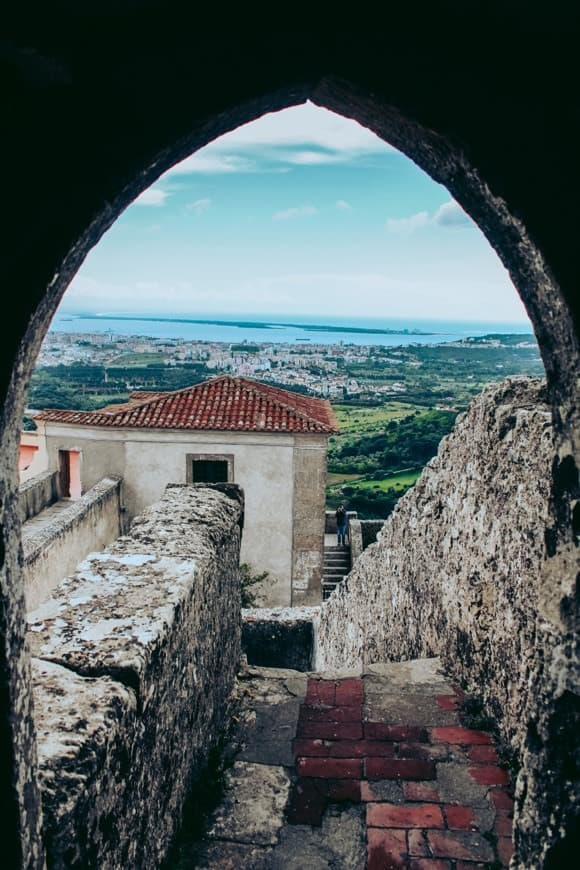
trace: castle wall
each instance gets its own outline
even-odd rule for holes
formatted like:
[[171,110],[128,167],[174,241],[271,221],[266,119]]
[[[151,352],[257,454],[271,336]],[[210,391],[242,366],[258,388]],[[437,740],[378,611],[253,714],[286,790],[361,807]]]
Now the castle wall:
[[538,595],[545,556],[545,534],[550,521],[551,470],[554,450],[550,412],[545,403],[545,387],[539,380],[512,378],[486,389],[458,419],[454,431],[442,441],[437,455],[427,466],[418,482],[401,500],[384,525],[378,543],[370,545],[358,559],[349,577],[323,606],[317,631],[317,666],[332,667],[441,655],[449,671],[467,690],[482,696],[487,710],[498,721],[503,737],[519,755],[536,699],[530,695],[530,675],[551,645],[538,612]]
[[135,521],[130,535],[121,538],[105,552],[91,554],[53,593],[51,598],[29,616],[28,642],[33,656],[33,681],[47,865],[54,868],[157,868],[162,866],[181,815],[187,791],[199,778],[227,720],[228,702],[240,660],[240,607],[239,552],[243,503],[238,487],[169,486],[163,498]]

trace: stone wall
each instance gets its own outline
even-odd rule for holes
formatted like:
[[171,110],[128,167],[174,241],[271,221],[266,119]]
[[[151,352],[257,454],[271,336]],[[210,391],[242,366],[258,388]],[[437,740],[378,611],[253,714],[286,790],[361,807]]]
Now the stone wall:
[[29,642],[33,657],[34,689],[47,860],[51,868],[156,868],[162,865],[180,818],[186,794],[203,769],[223,727],[240,656],[240,599],[239,556],[243,502],[238,487],[225,485],[206,487],[171,485],[163,498],[135,520],[130,533],[104,552],[91,554],[53,593],[49,600],[29,616]]
[[58,499],[58,485],[57,481],[58,471],[45,471],[20,485],[19,490],[19,498],[20,518],[22,523],[35,516],[48,506]]
[[417,484],[401,500],[385,524],[378,543],[371,545],[362,555],[348,578],[322,607],[317,633],[316,665],[322,668],[441,655],[448,670],[466,689],[483,697],[487,710],[495,716],[505,740],[519,753],[535,700],[528,695],[530,674],[547,645],[537,615],[539,577],[545,556],[545,532],[551,520],[549,512],[553,450],[551,419],[542,382],[526,378],[512,378],[486,389],[458,419],[453,432],[442,441],[437,455],[427,466]]
[[122,530],[121,497],[121,480],[106,478],[78,499],[58,502],[36,516],[23,525],[22,534],[24,558],[24,574],[26,603],[28,611],[34,609],[47,599],[53,589],[62,581],[89,552],[102,549],[118,537]]

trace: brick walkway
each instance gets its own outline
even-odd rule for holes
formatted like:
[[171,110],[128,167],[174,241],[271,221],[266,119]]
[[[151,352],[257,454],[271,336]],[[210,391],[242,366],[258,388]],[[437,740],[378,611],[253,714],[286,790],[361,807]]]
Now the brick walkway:
[[429,870],[460,870],[507,867],[511,856],[512,803],[508,774],[500,765],[489,734],[462,726],[458,711],[461,695],[438,671],[437,659],[406,663],[370,666],[364,675],[328,678],[323,675],[304,676],[288,671],[251,670],[240,734],[240,753],[229,775],[223,804],[218,808],[194,866],[229,868],[349,868]]
[[[421,723],[395,724],[385,718],[375,721],[365,715],[363,679],[328,680],[308,679],[306,700],[300,709],[297,739],[293,742],[297,780],[293,789],[288,811],[289,824],[320,825],[329,802],[364,802],[367,833],[367,867],[371,870],[408,867],[417,870],[449,870],[455,860],[457,870],[499,862],[506,867],[511,856],[511,798],[508,791],[509,776],[498,764],[498,756],[487,733],[462,727],[456,711],[461,697],[458,691],[424,695],[418,718]],[[473,781],[471,805],[465,801],[460,785],[454,797],[453,790],[438,788],[438,767],[461,764]],[[440,711],[445,712],[446,725],[429,727],[429,723],[441,721]],[[493,805],[494,824],[490,829],[488,819]],[[397,786],[389,801],[389,783]]]

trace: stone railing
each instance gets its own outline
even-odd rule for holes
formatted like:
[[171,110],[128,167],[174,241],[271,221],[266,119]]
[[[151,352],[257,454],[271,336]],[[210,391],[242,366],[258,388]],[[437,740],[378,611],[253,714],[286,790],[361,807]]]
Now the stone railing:
[[162,500],[134,521],[131,532],[104,552],[91,554],[53,593],[49,600],[29,616],[29,641],[33,658],[34,689],[47,860],[50,867],[119,868],[159,868],[166,856],[189,789],[202,772],[224,726],[240,656],[240,594],[239,555],[243,507],[241,491],[233,485],[171,485]]
[[35,609],[49,596],[51,592],[75,567],[90,551],[102,549],[118,537],[122,528],[121,499],[121,480],[108,478],[101,481],[78,499],[59,502],[34,516],[23,525],[22,534],[24,558],[24,574],[27,610]]
[[58,499],[58,472],[54,471],[44,471],[19,486],[19,494],[20,518],[22,523],[35,516],[48,506]]

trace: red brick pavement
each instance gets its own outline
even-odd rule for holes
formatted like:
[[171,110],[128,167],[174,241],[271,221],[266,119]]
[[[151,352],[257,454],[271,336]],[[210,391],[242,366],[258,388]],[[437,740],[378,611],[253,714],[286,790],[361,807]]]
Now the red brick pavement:
[[[363,715],[363,679],[330,680],[309,679],[305,701],[300,710],[298,732],[293,744],[297,775],[288,810],[289,824],[321,825],[328,804],[337,802],[366,803],[367,867],[371,870],[402,868],[406,870],[461,870],[508,866],[512,851],[511,835],[513,802],[508,789],[509,774],[497,764],[498,758],[489,734],[462,726],[457,713],[457,725],[428,728],[411,723],[407,725],[365,721]],[[474,807],[442,801],[437,782],[437,764],[445,762],[449,749],[455,750],[455,760],[463,758],[468,773],[483,789],[495,813],[495,826],[487,835],[478,830]],[[393,803],[380,799],[380,784],[384,779],[402,784],[403,803]],[[454,714],[463,694],[457,689],[453,695],[439,695],[436,699],[439,709]]]

